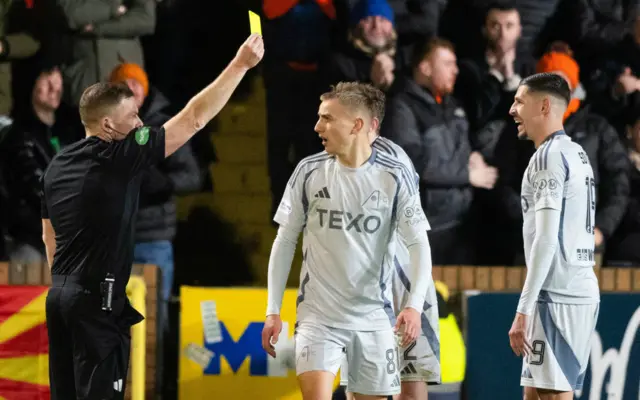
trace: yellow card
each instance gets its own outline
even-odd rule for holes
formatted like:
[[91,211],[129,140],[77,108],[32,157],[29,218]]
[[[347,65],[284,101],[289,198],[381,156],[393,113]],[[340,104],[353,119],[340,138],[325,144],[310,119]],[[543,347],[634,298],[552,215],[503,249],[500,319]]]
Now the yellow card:
[[259,15],[251,11],[249,11],[249,15],[250,29],[251,34],[256,33],[260,35],[262,34],[261,31],[261,21]]

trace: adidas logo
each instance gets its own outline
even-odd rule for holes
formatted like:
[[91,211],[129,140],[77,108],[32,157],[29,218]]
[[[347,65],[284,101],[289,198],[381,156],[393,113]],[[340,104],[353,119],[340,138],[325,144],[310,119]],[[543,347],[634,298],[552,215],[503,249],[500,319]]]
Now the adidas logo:
[[122,379],[118,379],[118,380],[113,382],[113,386],[115,391],[120,392],[122,392],[123,386],[123,381]]
[[417,373],[417,371],[415,367],[412,363],[410,363],[401,371],[401,375],[413,374]]
[[317,198],[325,198],[330,199],[330,196],[327,188],[326,185],[323,189],[317,192],[314,197]]
[[400,384],[400,379],[398,375],[396,375],[391,385],[392,388],[399,387],[401,383]]

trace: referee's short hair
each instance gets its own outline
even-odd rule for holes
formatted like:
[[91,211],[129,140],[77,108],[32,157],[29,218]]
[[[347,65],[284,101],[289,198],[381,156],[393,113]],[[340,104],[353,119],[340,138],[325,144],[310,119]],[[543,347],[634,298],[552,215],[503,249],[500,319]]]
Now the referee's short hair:
[[116,107],[120,104],[123,99],[134,97],[133,93],[125,83],[96,83],[87,88],[83,93],[79,103],[79,110],[81,121],[85,127],[90,126],[98,122],[102,118],[110,113]]

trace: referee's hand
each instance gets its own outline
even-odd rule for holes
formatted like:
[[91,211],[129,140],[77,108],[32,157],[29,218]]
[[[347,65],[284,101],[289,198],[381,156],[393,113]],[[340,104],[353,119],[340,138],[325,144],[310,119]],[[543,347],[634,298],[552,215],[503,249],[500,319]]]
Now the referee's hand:
[[394,331],[397,333],[404,324],[403,336],[402,339],[401,346],[405,347],[417,340],[419,333],[421,330],[421,324],[420,313],[416,310],[407,306],[400,313],[397,318],[397,322]]
[[240,47],[234,60],[235,64],[247,69],[247,70],[256,66],[262,58],[264,54],[264,45],[262,37],[257,34],[252,34],[247,39]]
[[265,351],[274,358],[276,357],[275,347],[274,346],[277,342],[282,329],[282,322],[280,316],[276,314],[272,314],[267,316],[262,333],[262,346]]

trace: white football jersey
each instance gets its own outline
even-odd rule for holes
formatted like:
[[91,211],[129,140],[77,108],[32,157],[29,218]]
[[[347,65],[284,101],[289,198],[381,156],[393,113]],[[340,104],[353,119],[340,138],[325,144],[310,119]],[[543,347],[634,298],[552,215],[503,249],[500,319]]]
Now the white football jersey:
[[562,130],[550,136],[546,141],[541,144],[531,159],[524,175],[522,185],[523,236],[525,256],[528,268],[536,268],[530,264],[532,247],[536,234],[535,212],[542,209],[560,210],[560,222],[557,235],[558,245],[549,271],[539,296],[539,301],[570,304],[591,304],[599,301],[599,290],[597,278],[593,269],[595,263],[594,250],[594,241],[596,190],[592,167],[586,154],[581,146],[570,139]]
[[339,163],[335,157],[323,152],[306,158],[299,163],[289,181],[274,220],[281,225],[297,231],[303,230],[303,265],[301,270],[297,314],[298,322],[313,322],[337,328],[356,330],[388,330],[395,320],[392,298],[393,255],[395,251],[398,233],[406,237],[415,237],[417,232],[427,231],[428,226],[412,171],[396,159],[374,149],[369,161],[359,168],[349,168]]
[[414,173],[416,181],[416,185],[420,186],[419,185],[419,177],[411,160],[402,147],[398,145],[390,139],[380,136],[379,135],[373,143],[372,142],[372,147],[376,149],[380,152],[388,154],[392,156],[397,159]]
[[[409,297],[409,293],[412,283],[409,279],[406,271],[411,267],[410,262],[409,253],[401,237],[396,248],[396,252],[394,256],[394,265],[396,273],[393,280],[393,304],[397,314],[405,307]],[[413,172],[416,178],[416,184],[419,185],[419,177],[411,160],[404,150],[398,145],[389,139],[384,137],[379,137],[373,142],[372,146],[380,152],[386,153],[392,155]],[[437,307],[437,298],[433,279],[430,279],[429,288],[425,298],[425,310],[431,307]],[[431,230],[427,220],[426,229]]]

